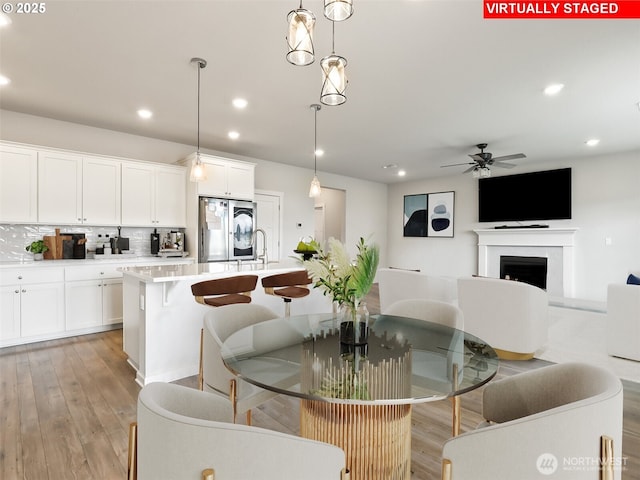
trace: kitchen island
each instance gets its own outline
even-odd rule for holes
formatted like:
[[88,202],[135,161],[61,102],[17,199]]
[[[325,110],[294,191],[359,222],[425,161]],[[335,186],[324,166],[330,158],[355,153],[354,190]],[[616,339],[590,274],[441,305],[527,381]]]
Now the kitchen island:
[[[136,382],[142,386],[155,381],[168,382],[198,374],[200,335],[204,315],[213,307],[197,304],[191,292],[191,285],[204,280],[247,274],[258,274],[259,280],[251,301],[265,306],[284,316],[284,303],[281,298],[267,295],[261,285],[260,277],[301,269],[301,265],[293,260],[288,262],[263,264],[259,262],[221,262],[185,265],[160,265],[123,268],[123,348],[128,357],[128,362],[136,371]],[[292,302],[290,315],[331,312],[331,300],[316,289],[312,289],[310,295]]]

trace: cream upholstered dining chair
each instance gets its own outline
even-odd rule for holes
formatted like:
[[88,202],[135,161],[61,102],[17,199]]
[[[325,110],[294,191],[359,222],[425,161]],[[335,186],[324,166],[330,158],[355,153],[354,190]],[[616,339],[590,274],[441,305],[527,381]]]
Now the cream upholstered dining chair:
[[[233,276],[203,281],[196,283],[191,286],[192,293],[196,302],[206,306],[217,307],[241,303],[251,303],[251,293],[257,285],[258,275],[237,275]],[[200,343],[199,362],[198,385],[200,390],[203,390],[203,340],[204,330],[201,328]]]
[[[453,304],[435,300],[421,299],[404,299],[395,302],[386,308],[383,314],[402,316],[436,323],[460,330],[464,330],[463,312]],[[446,383],[459,382],[462,372],[464,359],[462,345],[452,345],[451,350],[447,356],[442,355],[437,357],[432,352],[413,352],[413,356],[428,355],[434,357],[429,361],[446,363],[446,367],[433,369],[430,373],[425,371],[425,375],[433,375],[433,371],[443,371],[450,372],[446,378],[437,379]],[[454,395],[451,399],[452,405],[452,435],[458,435],[460,430],[460,397]],[[455,334],[452,342],[462,343],[463,337]]]
[[[207,313],[204,318],[203,353],[203,378],[204,390],[227,398],[231,402],[234,424],[238,413],[246,412],[246,424],[251,425],[251,409],[277,395],[276,393],[263,389],[235,377],[227,368],[222,359],[222,353],[223,345],[230,335],[243,328],[257,324],[261,322],[280,317],[275,312],[261,305],[255,304],[235,304],[216,308]],[[285,368],[274,369],[274,375],[287,375]],[[297,366],[290,364],[290,374],[294,376],[297,372]],[[255,338],[250,341],[262,343],[265,339]],[[267,370],[270,365],[263,365]]]
[[442,480],[474,480],[482,478],[509,479],[525,479],[542,478],[588,480],[617,480],[621,479],[623,399],[623,389],[620,380],[615,375],[601,367],[578,363],[567,363],[540,368],[487,384],[483,393],[483,414],[487,425],[448,440],[443,447]]
[[160,479],[201,480],[229,480],[246,479],[279,480],[285,478],[301,478],[313,480],[347,479],[344,451],[335,446],[265,429],[229,423],[233,414],[229,403],[220,397],[194,389],[169,383],[151,383],[141,390],[138,400],[137,421],[130,430],[129,467],[129,480],[156,480]]
[[496,352],[501,359],[514,360],[530,360],[534,354],[546,344],[548,337],[548,297],[547,292],[535,286],[522,282],[501,279],[481,277],[458,278],[458,304],[464,315],[466,331],[486,341]]

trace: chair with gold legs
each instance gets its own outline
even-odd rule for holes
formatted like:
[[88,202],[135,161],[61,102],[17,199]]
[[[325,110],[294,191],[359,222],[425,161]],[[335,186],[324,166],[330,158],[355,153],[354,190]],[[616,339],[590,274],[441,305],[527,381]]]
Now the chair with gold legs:
[[[200,304],[213,307],[219,307],[232,304],[245,303],[251,303],[251,293],[257,285],[258,275],[238,275],[224,278],[203,281],[192,285],[191,289],[195,299]],[[203,338],[204,330],[201,328],[200,343],[199,366],[198,383],[199,389],[203,390]]]
[[623,402],[622,382],[610,371],[593,365],[577,363],[564,363],[536,369],[487,384],[484,389],[482,408],[486,426],[462,434],[447,441],[442,450],[442,480],[511,479],[551,478],[556,479],[619,480],[624,466],[622,454]]
[[283,298],[285,305],[285,317],[290,316],[290,307],[292,300],[302,298],[309,295],[310,291],[307,285],[311,284],[312,280],[310,279],[306,270],[297,270],[295,271],[263,277],[261,282],[266,294],[273,295]]
[[[420,299],[399,300],[388,306],[383,313],[389,315],[397,315],[436,323],[460,330],[464,330],[464,321],[462,311],[455,305],[435,300]],[[430,360],[446,362],[448,368],[444,369],[449,372],[447,378],[431,380],[453,383],[456,387],[460,381],[459,376],[462,372],[464,358],[454,358],[457,352],[461,352],[463,348],[459,348],[451,348],[448,356]],[[460,397],[455,395],[451,398],[452,406],[452,435],[457,436],[460,431]],[[434,355],[426,352],[415,352],[415,355]],[[453,341],[460,341],[463,336],[454,336]],[[424,373],[428,375],[429,371]]]
[[216,395],[183,386],[167,383],[151,383],[142,389],[138,397],[137,423],[131,430],[128,480],[182,479],[203,480],[246,479],[279,480],[283,478],[303,478],[307,480],[349,479],[345,467],[345,453],[339,447],[265,429],[229,423],[232,415],[229,403]]
[[222,346],[229,336],[242,328],[257,324],[280,316],[262,305],[254,304],[234,304],[213,309],[205,315],[204,322],[203,347],[203,389],[208,392],[214,393],[227,399],[232,405],[234,424],[238,413],[246,412],[246,423],[251,425],[251,409],[277,395],[275,392],[268,391],[237,378],[227,369],[222,359]]

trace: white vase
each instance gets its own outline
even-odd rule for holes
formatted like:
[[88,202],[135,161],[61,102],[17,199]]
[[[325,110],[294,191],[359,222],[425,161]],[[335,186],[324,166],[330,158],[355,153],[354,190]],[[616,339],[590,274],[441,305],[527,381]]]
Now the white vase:
[[38,261],[43,260],[43,253],[34,253],[34,260]]

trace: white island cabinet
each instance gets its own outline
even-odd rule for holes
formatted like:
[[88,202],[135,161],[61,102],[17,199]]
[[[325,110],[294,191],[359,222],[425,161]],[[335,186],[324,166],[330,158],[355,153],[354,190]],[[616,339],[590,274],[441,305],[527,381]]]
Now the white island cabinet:
[[[168,382],[198,374],[200,336],[204,315],[213,308],[196,303],[191,292],[191,285],[205,280],[243,274],[255,274],[259,277],[301,269],[300,265],[294,262],[283,264],[269,264],[265,266],[259,263],[244,264],[239,267],[235,262],[127,268],[123,270],[123,347],[129,362],[136,370],[136,380],[141,386],[156,381]],[[291,315],[310,313],[327,313],[332,311],[331,301],[318,290],[312,290],[310,295],[292,302]],[[252,295],[252,302],[263,305],[284,316],[284,303],[282,298],[266,295],[259,279],[256,288]]]

